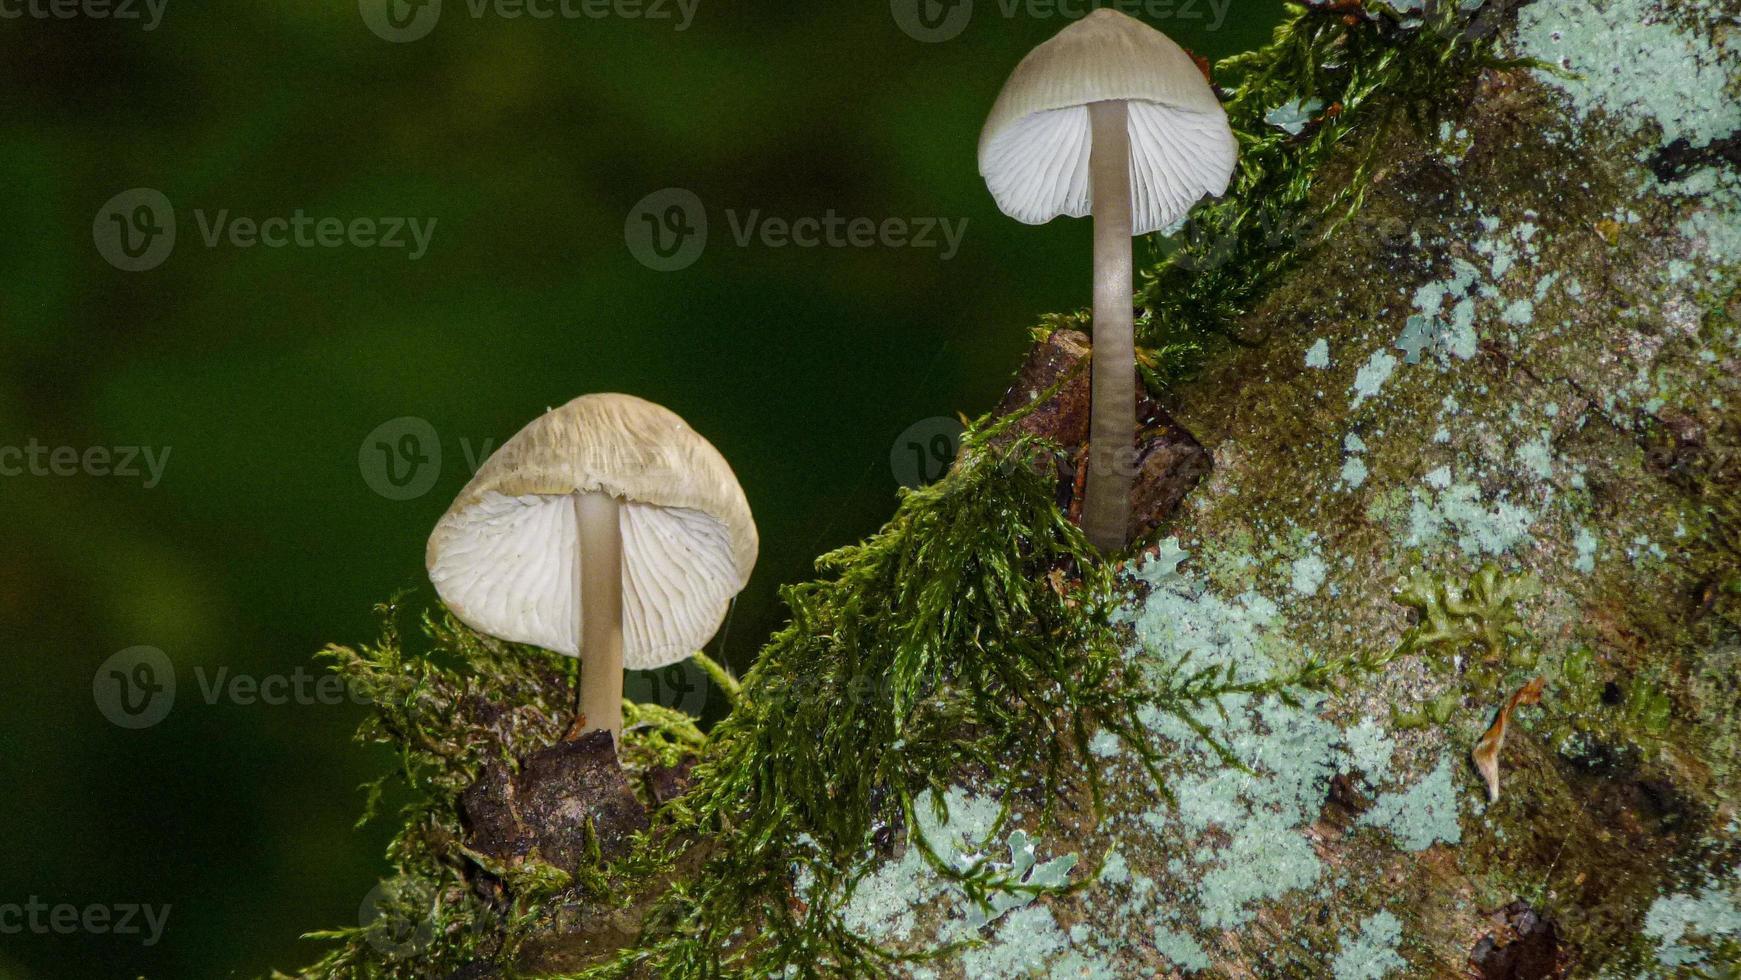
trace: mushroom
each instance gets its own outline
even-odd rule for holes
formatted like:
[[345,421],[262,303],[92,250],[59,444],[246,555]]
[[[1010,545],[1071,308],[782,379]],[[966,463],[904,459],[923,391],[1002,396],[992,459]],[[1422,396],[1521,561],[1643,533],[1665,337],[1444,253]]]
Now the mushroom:
[[717,632],[732,599],[746,584],[757,557],[759,537],[743,492],[725,458],[676,414],[651,402],[623,394],[585,395],[534,420],[488,458],[437,524],[427,544],[426,565],[438,595],[459,620],[483,633],[508,641],[531,644],[581,659],[578,731],[606,730],[621,737],[623,670],[658,668],[692,656]]
[[1105,553],[1117,552],[1127,541],[1134,467],[1136,397],[1131,238],[1170,227],[1202,197],[1226,192],[1238,151],[1224,110],[1194,59],[1163,33],[1110,8],[1100,8],[1072,24],[1028,54],[1009,77],[988,117],[978,147],[979,170],[1003,213],[1027,224],[1041,224],[1061,215],[1094,217],[1094,259],[1091,458],[1081,522],[1089,540]]

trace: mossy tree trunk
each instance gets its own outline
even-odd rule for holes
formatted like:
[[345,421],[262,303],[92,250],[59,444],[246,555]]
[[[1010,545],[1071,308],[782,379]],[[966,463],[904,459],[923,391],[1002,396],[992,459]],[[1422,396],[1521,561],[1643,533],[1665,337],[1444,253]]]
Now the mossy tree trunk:
[[[1170,411],[1214,456],[1214,469],[1115,584],[1056,506],[1054,476],[1069,463],[986,422],[949,479],[909,496],[884,532],[823,562],[824,579],[790,591],[793,619],[745,680],[736,711],[704,747],[676,727],[625,740],[636,771],[671,770],[696,750],[695,789],[660,814],[668,851],[550,873],[536,862],[479,876],[451,804],[480,770],[479,738],[520,756],[558,735],[559,674],[471,636],[446,636],[487,679],[463,683],[399,655],[397,641],[340,660],[380,693],[383,739],[417,747],[406,764],[438,788],[397,845],[409,907],[482,910],[487,926],[467,933],[456,910],[413,955],[382,959],[365,928],[316,972],[509,969],[526,950],[561,951],[565,935],[599,975],[911,974],[917,976],[1727,976],[1741,954],[1741,387],[1741,181],[1730,159],[1741,51],[1734,0],[1664,9],[1644,0],[1541,0],[1479,7],[1339,4],[1302,13],[1267,50],[1236,61],[1229,108],[1248,156],[1232,198],[1198,212],[1181,251],[1146,277],[1138,354]],[[1508,698],[1538,677],[1542,699],[1510,717],[1493,803],[1469,755]],[[597,948],[602,926],[622,946],[625,907],[645,929],[628,951]],[[1500,62],[1506,53],[1569,63],[1581,79]],[[461,704],[451,730],[430,720]]]

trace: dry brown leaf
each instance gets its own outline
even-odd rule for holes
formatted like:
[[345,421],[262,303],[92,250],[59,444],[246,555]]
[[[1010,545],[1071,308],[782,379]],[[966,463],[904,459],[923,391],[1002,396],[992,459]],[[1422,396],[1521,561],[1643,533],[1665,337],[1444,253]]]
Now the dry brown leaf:
[[1538,676],[1514,693],[1504,706],[1493,724],[1478,742],[1471,754],[1475,765],[1488,784],[1490,803],[1497,802],[1499,795],[1499,756],[1512,712],[1519,706],[1539,703],[1545,684],[1545,678]]

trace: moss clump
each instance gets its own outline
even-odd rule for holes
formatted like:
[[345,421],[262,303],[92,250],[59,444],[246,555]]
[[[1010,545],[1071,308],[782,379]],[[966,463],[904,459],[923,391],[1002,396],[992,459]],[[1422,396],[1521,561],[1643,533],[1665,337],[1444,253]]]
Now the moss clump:
[[[793,621],[773,638],[735,696],[736,708],[707,738],[693,791],[660,810],[653,830],[627,859],[575,869],[497,865],[465,848],[456,800],[488,758],[515,758],[562,737],[571,689],[567,663],[547,653],[495,643],[445,621],[426,624],[438,647],[431,657],[407,656],[393,628],[374,646],[328,653],[378,705],[361,736],[399,747],[402,779],[418,793],[391,853],[401,873],[384,887],[381,918],[362,928],[319,934],[347,944],[311,971],[318,975],[392,976],[479,961],[514,967],[530,938],[548,948],[551,909],[584,906],[595,920],[664,888],[632,946],[565,962],[581,975],[762,976],[779,973],[863,975],[882,973],[894,955],[849,929],[843,913],[877,828],[908,828],[908,843],[971,902],[995,910],[1011,899],[1057,890],[1059,881],[1012,879],[992,862],[949,863],[917,832],[952,781],[968,773],[1003,801],[1035,800],[1042,828],[1079,775],[1098,799],[1091,735],[1123,741],[1160,781],[1144,720],[1157,710],[1202,733],[1227,764],[1241,765],[1198,720],[1206,706],[1237,695],[1277,694],[1330,676],[1330,666],[1312,660],[1287,677],[1267,681],[1181,660],[1154,667],[1125,657],[1110,616],[1120,596],[1112,575],[1053,501],[1054,449],[1028,437],[1010,439],[1008,419],[971,428],[960,461],[943,480],[905,495],[893,521],[876,536],[818,561],[827,578],[785,590]],[[655,765],[692,740],[691,727],[669,718],[657,733],[632,733],[624,754],[630,768]],[[481,873],[502,887],[480,887]]]
[[[1474,14],[1455,2],[1429,2],[1420,16],[1403,16],[1386,3],[1289,4],[1290,14],[1267,47],[1221,61],[1217,72],[1237,79],[1225,107],[1240,143],[1240,164],[1227,196],[1197,208],[1181,231],[1176,248],[1146,274],[1139,295],[1138,343],[1147,349],[1144,367],[1149,384],[1159,390],[1194,374],[1213,350],[1234,336],[1234,323],[1363,204],[1393,118],[1407,115],[1425,124],[1483,69],[1521,66],[1494,55],[1494,28],[1507,3],[1495,0]],[[1280,106],[1300,104],[1304,99],[1324,107],[1320,115],[1301,126],[1284,129],[1265,118]]]
[[[513,963],[525,941],[546,928],[550,904],[560,898],[568,909],[598,920],[624,909],[649,880],[649,866],[635,857],[609,864],[596,857],[584,867],[558,868],[535,858],[512,864],[501,863],[466,847],[458,800],[488,762],[511,762],[561,739],[572,724],[576,661],[536,648],[504,643],[473,632],[449,617],[424,616],[420,626],[430,645],[423,651],[410,650],[399,624],[403,611],[396,602],[381,606],[382,634],[374,643],[359,647],[331,646],[321,654],[375,709],[356,734],[359,741],[387,745],[396,753],[398,767],[370,785],[362,823],[372,818],[389,792],[407,798],[398,814],[404,824],[387,849],[397,872],[371,891],[360,925],[308,934],[341,945],[302,975],[331,977],[417,977],[479,961]],[[691,718],[655,705],[626,705],[622,761],[639,793],[639,775],[655,767],[674,765],[705,741]]]
[[[358,738],[392,745],[399,754],[398,778],[414,795],[389,854],[400,872],[380,889],[379,917],[362,927],[316,934],[345,944],[308,972],[322,976],[410,976],[480,960],[512,967],[539,914],[558,904],[595,903],[600,917],[667,879],[700,837],[714,856],[693,884],[674,885],[651,916],[641,945],[588,967],[601,975],[648,969],[660,975],[764,975],[788,967],[871,973],[883,955],[841,926],[837,896],[875,826],[905,823],[918,799],[964,769],[992,774],[1007,792],[1058,797],[1061,765],[1097,729],[1134,731],[1137,699],[1109,623],[1113,579],[1053,500],[1051,449],[1030,439],[1006,439],[1003,424],[976,427],[952,473],[931,487],[906,493],[892,523],[868,541],[821,558],[824,579],[784,590],[793,615],[734,694],[735,710],[708,738],[695,792],[668,805],[630,858],[588,868],[498,867],[465,848],[457,800],[488,760],[516,758],[561,739],[571,715],[572,663],[546,652],[494,642],[447,620],[425,619],[434,650],[408,653],[389,610],[383,638],[361,649],[334,647],[325,654],[376,706]],[[633,705],[623,763],[632,770],[669,763],[703,738],[687,718]],[[975,873],[951,869],[971,896],[991,887]],[[809,870],[810,896],[792,894],[794,864]],[[480,871],[501,883],[501,888],[479,887]],[[371,812],[387,783],[371,787]]]
[[[966,435],[962,457],[943,481],[905,494],[894,520],[874,537],[818,560],[825,579],[784,590],[792,623],[775,635],[744,682],[739,707],[715,729],[686,811],[688,832],[713,835],[716,855],[692,886],[672,889],[643,945],[597,970],[608,974],[640,967],[664,976],[766,975],[789,968],[842,974],[875,972],[886,955],[843,927],[838,905],[874,827],[906,824],[917,801],[964,769],[985,772],[1006,792],[1055,799],[1063,760],[1098,726],[1131,733],[1138,704],[1109,625],[1111,576],[1055,505],[1045,446],[1024,438],[999,445],[1000,426],[980,425]],[[793,892],[794,870],[811,885],[803,895]]]

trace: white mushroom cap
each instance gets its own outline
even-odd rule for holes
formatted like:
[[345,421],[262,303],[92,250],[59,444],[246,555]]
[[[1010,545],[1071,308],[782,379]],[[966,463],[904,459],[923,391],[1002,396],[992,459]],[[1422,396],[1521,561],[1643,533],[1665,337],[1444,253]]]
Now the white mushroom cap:
[[1061,215],[1081,217],[1092,213],[1089,173],[1091,134],[1088,104],[1102,101],[1126,101],[1129,105],[1133,235],[1147,234],[1175,224],[1204,194],[1221,195],[1228,188],[1238,151],[1225,111],[1191,56],[1163,33],[1110,8],[1099,8],[1033,50],[1014,70],[990,113],[979,143],[979,169],[1002,212],[1027,224],[1041,224]]
[[577,520],[572,494],[596,491],[622,498],[624,668],[647,669],[683,660],[701,648],[717,631],[732,597],[746,585],[758,553],[757,531],[741,487],[722,455],[677,415],[651,402],[619,393],[583,396],[534,420],[491,455],[440,520],[427,543],[426,566],[439,596],[459,619],[480,632],[578,657]]

